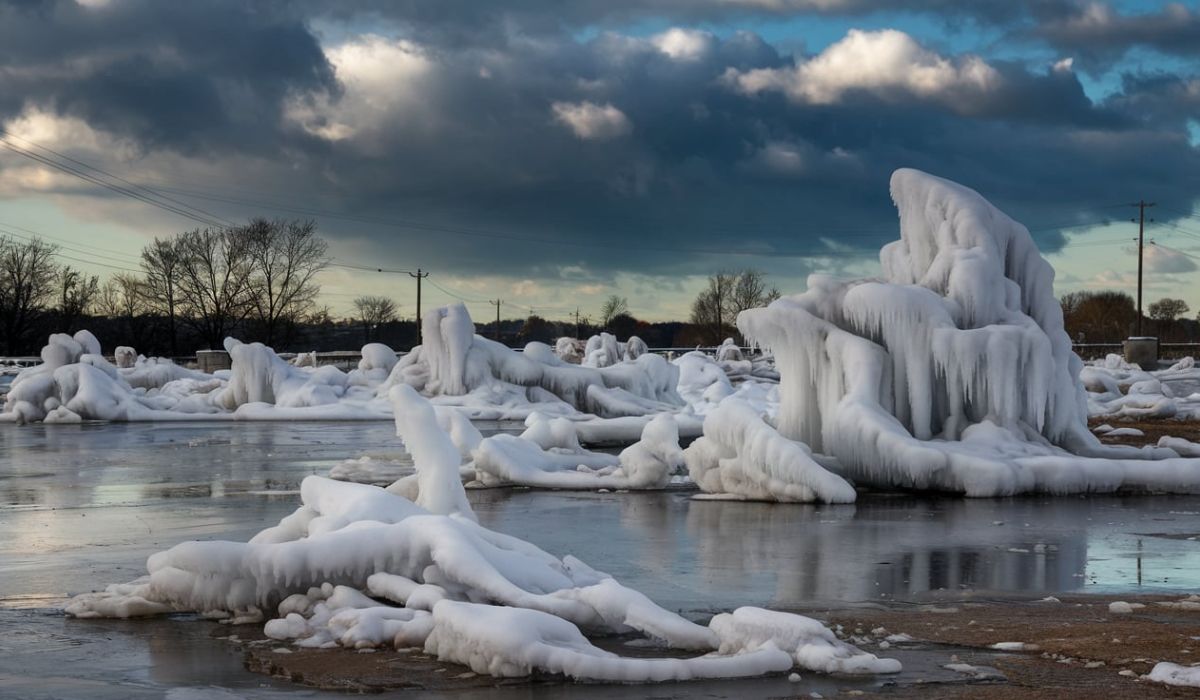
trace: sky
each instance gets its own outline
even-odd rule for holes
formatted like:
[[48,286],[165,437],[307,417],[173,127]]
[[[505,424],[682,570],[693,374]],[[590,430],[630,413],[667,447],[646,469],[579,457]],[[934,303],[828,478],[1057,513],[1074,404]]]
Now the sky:
[[464,300],[477,320],[493,317],[496,298],[505,317],[595,315],[607,294],[626,296],[633,315],[650,320],[683,319],[707,275],[723,270],[758,268],[784,293],[803,292],[808,274],[877,275],[879,246],[899,236],[887,179],[898,167],[914,167],[971,186],[1028,228],[1057,272],[1057,291],[1135,288],[1136,200],[1149,200],[1146,298],[1180,297],[1200,309],[1200,4],[1067,0],[509,0],[298,0],[162,2],[155,0],[0,0],[0,124],[5,142],[90,176],[88,180],[0,147],[0,234],[59,243],[62,262],[102,276],[137,267],[138,250],[154,237],[255,216],[313,218],[336,263],[322,274],[323,301],[341,316],[359,294],[389,295],[407,318],[415,314],[415,282],[405,271],[425,269],[424,305]]

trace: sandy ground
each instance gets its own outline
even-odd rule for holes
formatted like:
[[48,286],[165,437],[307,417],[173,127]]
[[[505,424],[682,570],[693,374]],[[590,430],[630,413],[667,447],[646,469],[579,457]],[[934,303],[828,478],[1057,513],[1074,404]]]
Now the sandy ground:
[[[1185,596],[1124,597],[1067,595],[1045,600],[962,600],[804,613],[823,619],[849,641],[884,657],[919,651],[930,660],[928,678],[918,674],[873,690],[851,682],[828,697],[1007,699],[1074,699],[1116,697],[1161,698],[1200,697],[1200,689],[1170,687],[1141,678],[1160,660],[1186,665],[1200,662],[1200,601],[1181,604]],[[543,687],[570,683],[553,675],[503,681],[475,674],[465,667],[438,661],[415,650],[404,652],[388,649],[365,653],[341,649],[303,650],[264,640],[248,627],[237,628],[250,634],[237,642],[245,646],[246,668],[311,687],[359,692],[405,689],[455,692],[503,687]],[[612,688],[612,692],[642,696],[667,697],[704,695],[702,683]],[[1116,600],[1144,605],[1131,613],[1110,613],[1109,604]],[[616,638],[603,644],[623,654],[637,653]],[[1023,642],[1023,650],[997,650],[992,645]],[[943,669],[952,664],[965,664],[948,675]],[[890,635],[906,634],[909,639],[887,641]]]
[[[1004,698],[1054,698],[1058,699],[1120,697],[1158,698],[1200,697],[1200,689],[1174,688],[1140,678],[1160,660],[1186,665],[1200,662],[1200,602],[1179,606],[1180,597],[1063,596],[1044,602],[972,602],[893,609],[832,612],[827,620],[875,640],[885,634],[906,633],[919,643],[945,645],[951,663],[982,663],[999,671],[1005,678],[964,684],[913,685],[881,691],[872,696],[900,698],[934,697],[983,699]],[[1028,648],[979,661],[979,654],[993,654],[992,645],[1020,642]],[[1125,614],[1109,612],[1109,603],[1116,600],[1142,604],[1146,607]],[[874,650],[879,642],[863,644]]]
[[1156,445],[1159,439],[1164,436],[1183,438],[1195,442],[1200,442],[1200,421],[1188,421],[1169,419],[1149,419],[1145,420],[1123,419],[1107,419],[1091,418],[1088,426],[1093,429],[1100,425],[1107,424],[1115,428],[1135,428],[1143,432],[1145,436],[1122,436],[1110,437],[1103,435],[1099,436],[1103,443],[1140,446],[1145,445]]

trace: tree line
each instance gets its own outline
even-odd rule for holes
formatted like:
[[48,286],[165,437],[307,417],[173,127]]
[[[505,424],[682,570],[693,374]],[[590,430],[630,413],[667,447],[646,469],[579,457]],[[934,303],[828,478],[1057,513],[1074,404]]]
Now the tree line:
[[[1075,343],[1117,343],[1134,334],[1137,326],[1137,310],[1134,298],[1125,292],[1106,291],[1081,291],[1065,294],[1060,299],[1066,332]],[[1195,342],[1200,336],[1200,319],[1194,320],[1186,318],[1191,309],[1183,299],[1163,298],[1148,304],[1143,321],[1143,334],[1156,336],[1165,342]]]
[[59,246],[40,240],[0,236],[0,326],[5,354],[18,355],[35,351],[49,332],[74,332],[85,322],[102,321],[107,330],[135,347],[178,355],[186,339],[188,353],[199,347],[219,348],[224,338],[236,331],[269,344],[286,343],[299,324],[328,321],[329,311],[316,305],[318,273],[329,265],[327,242],[317,234],[314,221],[258,219],[241,226],[225,228],[199,228],[170,237],[156,238],[141,250],[139,270],[117,273],[102,284],[98,277],[58,263]]

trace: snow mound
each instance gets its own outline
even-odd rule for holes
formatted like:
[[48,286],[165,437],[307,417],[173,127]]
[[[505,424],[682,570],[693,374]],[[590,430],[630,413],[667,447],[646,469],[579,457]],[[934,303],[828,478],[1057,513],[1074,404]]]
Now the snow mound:
[[1171,450],[1104,447],[1087,428],[1087,397],[1078,379],[1082,368],[1063,329],[1061,309],[1053,294],[1053,269],[1040,255],[1028,231],[970,189],[918,171],[905,169],[894,172],[890,190],[900,212],[901,239],[881,249],[882,280],[846,280],[810,275],[808,291],[739,314],[738,327],[748,340],[773,351],[781,378],[777,432],[836,459],[844,473],[853,480],[883,487],[946,490],[978,497],[1031,492],[1069,493],[1133,488],[1190,492],[1200,491],[1200,461],[1179,459]]
[[488,486],[510,484],[559,489],[661,489],[669,483],[671,476],[684,467],[683,453],[679,446],[679,428],[670,414],[659,414],[644,424],[640,440],[616,455],[590,451],[581,447],[572,422],[562,418],[550,419],[535,413],[528,422],[529,426],[521,436],[501,434],[483,439],[473,454],[477,480]]
[[1185,357],[1166,369],[1146,371],[1135,365],[1126,363],[1117,355],[1111,355],[1104,360],[1093,362],[1082,370],[1081,378],[1088,393],[1087,405],[1089,416],[1105,418],[1176,418],[1182,420],[1200,420],[1200,368],[1196,368],[1193,358]]
[[755,500],[800,502],[853,503],[857,494],[851,485],[816,462],[807,446],[780,436],[750,405],[736,399],[727,399],[706,416],[703,436],[694,441],[684,453],[691,478],[704,492],[729,495]]
[[1192,687],[1200,688],[1200,667],[1194,666],[1184,666],[1169,662],[1158,662],[1146,677],[1147,679],[1173,686]]
[[474,323],[463,304],[455,304],[427,312],[422,322],[424,344],[415,348],[397,363],[384,387],[407,383],[428,396],[436,396],[442,404],[474,409],[474,418],[525,417],[533,408],[530,404],[561,402],[567,411],[582,411],[602,417],[637,416],[681,409],[685,404],[676,391],[679,371],[662,357],[646,353],[626,361],[621,359],[621,350],[611,335],[595,350],[590,339],[587,355],[603,351],[605,359],[581,366],[562,361],[547,345],[532,343],[521,353],[474,333]]

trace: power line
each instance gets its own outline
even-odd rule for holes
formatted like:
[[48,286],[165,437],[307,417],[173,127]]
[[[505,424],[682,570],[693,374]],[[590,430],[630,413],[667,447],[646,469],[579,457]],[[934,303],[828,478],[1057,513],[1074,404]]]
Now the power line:
[[215,220],[189,212],[188,210],[154,198],[122,186],[111,183],[101,178],[32,151],[20,147],[5,138],[0,138],[0,145],[17,154],[56,170],[73,176],[122,195],[129,197],[158,208],[209,226],[220,227],[223,225]]
[[[85,250],[73,248],[72,246],[55,243],[54,247],[64,249],[81,254],[104,259],[114,262],[129,264],[134,261],[122,259]],[[36,238],[20,234],[0,227],[0,234],[8,235],[29,242],[34,242]]]
[[235,226],[236,224],[210,212],[157,192],[110,172],[29,140],[0,128],[0,136],[16,139],[24,143],[82,167],[118,181],[132,188],[146,193],[151,196],[160,198],[178,206],[214,220],[223,222],[229,226]]

